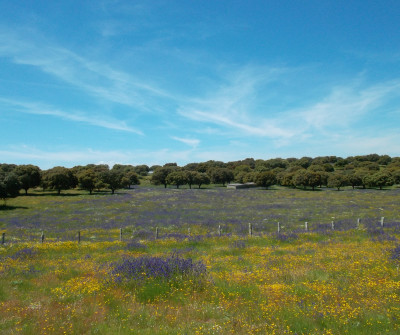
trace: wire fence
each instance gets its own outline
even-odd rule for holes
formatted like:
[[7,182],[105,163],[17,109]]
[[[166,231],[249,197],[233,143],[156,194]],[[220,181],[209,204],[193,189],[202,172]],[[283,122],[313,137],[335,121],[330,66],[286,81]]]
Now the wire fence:
[[68,242],[72,241],[77,243],[100,242],[110,242],[115,241],[128,242],[134,240],[159,240],[172,239],[181,240],[185,239],[194,240],[199,240],[209,237],[226,237],[237,236],[242,237],[246,236],[251,237],[274,235],[282,239],[293,237],[299,234],[311,233],[328,234],[337,231],[362,230],[366,231],[372,238],[391,239],[396,238],[395,235],[400,233],[400,220],[396,219],[386,219],[384,216],[379,218],[354,218],[338,220],[332,220],[328,222],[320,222],[306,221],[300,224],[291,222],[260,223],[258,222],[238,225],[237,223],[234,228],[226,224],[219,225],[212,231],[208,225],[206,231],[203,227],[195,226],[184,229],[181,227],[172,227],[158,226],[138,229],[135,226],[110,229],[100,229],[86,228],[80,229],[51,230],[17,229],[3,230],[0,237],[0,245],[6,245],[12,243],[23,243],[36,242],[41,243],[64,242]]

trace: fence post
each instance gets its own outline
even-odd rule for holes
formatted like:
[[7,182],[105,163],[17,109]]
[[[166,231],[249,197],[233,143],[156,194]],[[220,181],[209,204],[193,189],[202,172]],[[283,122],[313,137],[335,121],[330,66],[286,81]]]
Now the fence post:
[[308,231],[308,222],[305,222],[305,226],[304,224],[305,228],[305,231]]
[[357,229],[359,229],[360,223],[360,222],[361,221],[359,217],[357,220]]
[[218,234],[221,238],[222,233],[221,229],[221,225],[219,225],[218,228]]
[[5,234],[3,231],[2,236],[2,244],[5,244]]
[[119,240],[121,243],[122,239],[122,228],[120,228]]
[[384,226],[384,217],[381,217],[381,223],[380,221],[381,224],[382,229]]
[[155,238],[158,239],[159,237],[159,229],[157,226],[156,229]]
[[335,229],[334,222],[335,221],[331,221],[331,229],[334,230]]
[[42,230],[41,237],[41,243],[45,242],[44,241],[44,233]]
[[280,222],[278,222],[277,225],[277,233],[280,234]]
[[79,230],[78,232],[78,243],[79,245],[81,238],[81,234]]
[[249,223],[249,235],[252,236],[253,234],[253,228],[251,223]]

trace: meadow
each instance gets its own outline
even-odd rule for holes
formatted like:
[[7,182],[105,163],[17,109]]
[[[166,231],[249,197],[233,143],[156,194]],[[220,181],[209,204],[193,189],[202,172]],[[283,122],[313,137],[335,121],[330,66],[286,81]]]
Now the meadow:
[[[0,245],[0,333],[5,334],[334,334],[398,334],[400,330],[400,249],[399,244],[400,224],[399,203],[400,189],[376,190],[347,188],[340,192],[329,189],[310,191],[287,188],[231,190],[220,187],[200,189],[178,189],[158,187],[139,187],[131,190],[120,190],[117,194],[97,193],[92,195],[76,190],[66,192],[60,196],[39,191],[7,201],[9,206],[0,210],[0,233],[5,233],[5,243]],[[277,222],[281,222],[281,233],[277,234]],[[249,236],[249,222],[253,228],[253,235]],[[383,228],[379,222],[385,216]],[[308,221],[308,232],[303,226]],[[41,244],[42,231],[45,238]]]

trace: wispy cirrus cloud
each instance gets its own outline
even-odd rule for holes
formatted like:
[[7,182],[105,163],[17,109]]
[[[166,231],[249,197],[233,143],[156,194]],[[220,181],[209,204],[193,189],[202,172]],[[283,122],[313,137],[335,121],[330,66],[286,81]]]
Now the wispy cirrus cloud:
[[384,105],[394,97],[400,97],[399,88],[400,90],[400,80],[394,80],[365,87],[361,87],[351,84],[333,88],[330,94],[311,105],[300,108],[289,112],[297,122],[301,121],[310,128],[315,128],[321,130],[332,127],[347,128]]
[[169,93],[153,84],[149,83],[144,80],[135,77],[128,73],[113,68],[106,63],[90,60],[68,49],[49,42],[33,31],[28,31],[29,39],[22,36],[27,35],[17,31],[16,32],[0,26],[0,56],[9,58],[16,64],[21,64],[35,67],[41,71],[78,88],[86,93],[108,101],[132,107],[136,109],[145,111],[154,110],[154,106],[149,106],[149,99],[154,103],[154,98],[167,99],[171,99]]
[[41,115],[46,115],[60,118],[66,120],[88,124],[94,126],[115,130],[129,132],[143,135],[142,131],[129,126],[124,121],[116,120],[107,116],[97,115],[90,115],[80,112],[66,112],[44,104],[33,102],[26,102],[16,101],[0,97],[0,105],[3,105],[14,111],[28,114]]
[[243,134],[252,136],[271,137],[292,137],[292,132],[288,129],[278,126],[277,120],[272,117],[268,118],[263,116],[265,114],[269,115],[268,106],[262,106],[260,93],[260,89],[269,83],[277,80],[280,74],[287,69],[248,67],[243,68],[228,75],[217,90],[202,99],[198,98],[190,100],[178,110],[178,113],[188,119],[205,123],[213,124],[229,128],[234,132],[238,131]]
[[184,138],[172,136],[171,138],[175,140],[183,143],[193,147],[195,148],[196,147],[200,144],[200,140],[191,138]]
[[[358,79],[344,79],[341,85],[335,85],[324,89],[324,94],[319,94],[300,102],[298,107],[293,109],[278,109],[263,98],[263,92],[273,90],[284,99],[286,93],[275,88],[270,83],[276,82],[280,84],[292,76],[299,75],[295,69],[291,75],[289,69],[275,69],[271,71],[261,68],[254,68],[250,70],[245,68],[236,75],[229,78],[228,83],[202,99],[194,99],[179,109],[178,113],[188,119],[207,124],[211,124],[229,129],[238,136],[249,136],[271,138],[280,146],[292,143],[293,139],[297,141],[303,141],[320,135],[324,135],[333,129],[339,133],[373,115],[379,115],[379,110],[389,103],[394,98],[400,98],[400,79],[371,84]],[[282,73],[288,78],[279,78]]]

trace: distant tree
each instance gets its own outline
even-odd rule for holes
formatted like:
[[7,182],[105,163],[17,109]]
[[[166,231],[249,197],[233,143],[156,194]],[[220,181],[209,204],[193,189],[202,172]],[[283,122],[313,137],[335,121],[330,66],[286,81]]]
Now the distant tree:
[[152,175],[151,182],[155,185],[164,185],[164,186],[166,189],[168,184],[167,181],[167,176],[171,173],[175,171],[176,171],[177,168],[172,166],[167,166],[169,167],[162,167],[155,170]]
[[385,186],[392,186],[395,182],[393,177],[389,174],[389,173],[381,171],[383,172],[378,172],[373,174],[366,177],[366,184],[371,187],[379,187],[379,189],[381,189]]
[[307,187],[308,183],[307,174],[305,169],[299,169],[294,175],[292,181],[294,186],[298,187],[301,186],[305,189]]
[[176,185],[177,188],[179,188],[179,186],[184,185],[187,183],[187,176],[185,172],[183,171],[174,171],[167,175],[166,180],[167,184],[174,185]]
[[293,180],[295,175],[295,172],[292,172],[284,171],[277,174],[277,181],[279,184],[279,185],[287,187],[294,187],[295,185]]
[[234,181],[238,183],[245,183],[246,178],[249,173],[250,172],[245,172],[243,171],[235,174],[235,178]]
[[293,166],[299,166],[305,169],[307,169],[311,164],[313,160],[311,157],[302,157],[302,158],[297,160],[290,164]]
[[306,171],[307,185],[308,186],[309,186],[313,189],[311,190],[315,190],[315,186],[316,187],[321,185],[321,174],[320,172]]
[[216,184],[221,184],[225,187],[225,183],[230,183],[233,179],[234,181],[234,175],[232,171],[226,168],[217,168],[213,170],[211,174],[211,181]]
[[183,168],[184,170],[189,171],[197,171],[198,167],[199,164],[197,163],[190,163],[186,165]]
[[118,170],[111,169],[111,170],[103,172],[102,175],[102,180],[108,189],[110,189],[112,194],[114,194],[115,190],[119,189],[123,187],[122,179],[123,177],[123,173],[117,169]]
[[77,179],[70,170],[64,167],[57,166],[51,169],[47,170],[43,172],[42,180],[42,184],[44,189],[52,189],[57,190],[57,192],[60,196],[61,190],[66,190],[75,187],[77,184]]
[[149,168],[150,170],[148,171],[153,171],[153,172],[160,168],[162,168],[162,166],[158,165],[153,165]]
[[0,172],[0,197],[4,202],[4,207],[6,204],[6,200],[9,198],[14,198],[18,196],[21,188],[20,182],[19,181],[17,175],[12,172],[4,173],[6,172]]
[[80,171],[77,176],[78,178],[79,186],[83,189],[88,190],[92,195],[92,191],[97,188],[96,187],[96,183],[100,180],[100,176],[91,168],[87,169],[85,169]]
[[339,188],[349,185],[348,177],[346,175],[337,173],[335,174],[331,174],[328,179],[328,187],[332,187],[337,188],[338,191],[341,189]]
[[381,155],[378,161],[377,162],[378,164],[383,165],[387,165],[391,163],[392,158],[390,156],[386,155]]
[[210,179],[207,173],[200,172],[196,172],[196,173],[193,179],[193,184],[198,185],[199,190],[200,189],[202,185],[209,185],[210,183]]
[[248,173],[252,171],[251,167],[248,165],[243,164],[236,166],[234,169],[234,173],[235,177],[238,173],[244,172]]
[[196,177],[199,172],[192,170],[186,170],[184,171],[186,179],[186,182],[191,190],[192,186],[195,182]]
[[125,187],[131,188],[132,185],[140,185],[140,182],[139,177],[137,173],[133,171],[128,171],[124,173],[123,174],[122,181],[122,185]]
[[268,189],[268,187],[273,185],[276,184],[276,176],[274,172],[272,171],[259,172],[255,179],[255,183],[259,186],[264,187]]
[[27,195],[28,194],[28,190],[29,188],[33,188],[39,186],[41,182],[41,171],[39,167],[32,165],[20,165],[16,167],[14,171],[17,176],[21,186],[21,188],[25,190],[25,194]]
[[349,183],[352,187],[353,189],[357,186],[362,186],[363,184],[363,178],[361,174],[357,173],[357,171],[353,171],[352,173],[348,175],[348,179]]
[[1,172],[8,173],[13,172],[17,167],[17,165],[13,164],[9,164],[4,163],[0,164],[0,174]]
[[162,166],[164,167],[178,167],[177,163],[173,162],[174,163],[167,163]]
[[150,168],[146,165],[139,165],[134,167],[134,172],[139,175],[142,176],[147,176],[150,170]]

